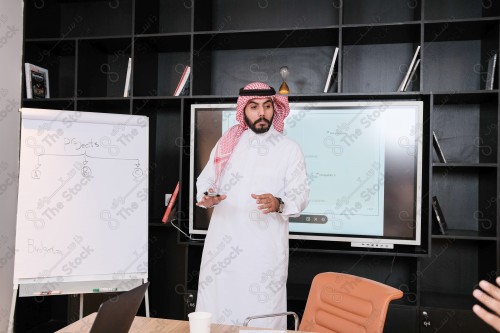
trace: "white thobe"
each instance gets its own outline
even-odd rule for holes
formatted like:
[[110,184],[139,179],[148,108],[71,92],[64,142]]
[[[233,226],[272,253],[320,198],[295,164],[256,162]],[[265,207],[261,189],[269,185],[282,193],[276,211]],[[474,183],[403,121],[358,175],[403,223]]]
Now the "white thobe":
[[[257,134],[250,130],[244,131],[232,153],[219,181],[219,193],[228,196],[214,208],[203,250],[199,279],[197,303],[196,311],[207,311],[213,313],[212,322],[217,323],[241,325],[246,317],[254,315],[286,312],[286,285],[288,270],[288,216],[298,216],[307,206],[309,193],[309,185],[303,154],[299,146],[272,128],[267,133]],[[264,214],[257,208],[257,204],[250,194],[264,194],[269,192],[276,197],[281,197],[285,204],[283,213]],[[197,200],[201,200],[203,193],[212,187],[214,176],[214,147],[209,161],[197,180]],[[269,318],[251,321],[251,326],[279,329],[286,329],[286,317]]]

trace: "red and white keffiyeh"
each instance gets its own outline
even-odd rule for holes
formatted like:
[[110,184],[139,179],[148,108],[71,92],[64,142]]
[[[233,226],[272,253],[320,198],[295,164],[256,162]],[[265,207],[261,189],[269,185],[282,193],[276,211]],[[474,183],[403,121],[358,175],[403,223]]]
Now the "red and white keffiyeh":
[[[237,101],[236,114],[236,119],[239,124],[232,126],[219,140],[216,151],[214,160],[215,168],[215,185],[217,186],[220,176],[243,132],[248,129],[248,127],[245,121],[244,110],[249,100],[269,97],[272,99],[274,106],[274,116],[272,124],[275,129],[281,133],[283,132],[285,119],[288,115],[290,111],[287,95],[271,94],[267,96],[259,93],[259,95],[252,95],[247,93],[243,96],[239,96]],[[242,90],[268,90],[272,89],[269,85],[259,82],[255,82],[247,85]]]

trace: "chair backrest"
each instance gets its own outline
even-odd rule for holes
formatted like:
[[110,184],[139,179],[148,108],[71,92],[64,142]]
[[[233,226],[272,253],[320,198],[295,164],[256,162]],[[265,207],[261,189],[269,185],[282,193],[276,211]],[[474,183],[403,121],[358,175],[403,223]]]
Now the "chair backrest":
[[316,275],[312,283],[299,331],[305,331],[325,333],[355,333],[359,332],[374,333],[382,333],[388,308],[390,301],[403,297],[403,292],[390,286],[365,278],[342,273],[329,272]]

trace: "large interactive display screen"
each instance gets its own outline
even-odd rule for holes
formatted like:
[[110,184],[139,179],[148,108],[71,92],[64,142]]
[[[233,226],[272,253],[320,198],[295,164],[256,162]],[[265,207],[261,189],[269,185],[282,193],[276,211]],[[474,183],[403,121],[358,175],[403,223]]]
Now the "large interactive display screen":
[[[300,144],[305,157],[311,201],[301,216],[290,218],[290,238],[301,239],[351,242],[352,246],[392,248],[394,244],[420,245],[421,218],[422,126],[423,103],[419,101],[360,101],[356,102],[338,102],[290,103],[291,112],[285,121],[284,134]],[[235,104],[193,104],[191,108],[190,201],[190,234],[203,234],[207,232],[211,211],[196,207],[196,179],[207,162],[211,151],[223,133],[235,123]]]

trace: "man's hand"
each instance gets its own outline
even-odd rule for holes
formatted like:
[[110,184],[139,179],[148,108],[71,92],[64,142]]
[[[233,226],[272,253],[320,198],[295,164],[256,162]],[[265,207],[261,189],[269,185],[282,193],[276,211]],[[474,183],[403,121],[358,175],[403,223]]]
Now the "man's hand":
[[252,199],[256,199],[256,203],[258,204],[258,209],[262,211],[263,214],[267,214],[273,212],[277,212],[279,208],[279,201],[271,194],[268,193],[259,195],[255,194],[251,194]]
[[210,208],[218,204],[222,201],[226,199],[227,195],[208,195],[211,194],[215,194],[214,189],[210,188],[207,193],[210,193],[204,195],[201,201],[197,202],[196,205],[203,208]]
[[[486,310],[477,304],[473,306],[473,310],[475,314],[496,330],[500,332],[500,288],[486,281],[480,281],[479,285],[483,291],[475,289],[472,295],[492,311],[490,312]],[[500,277],[497,277],[496,281],[497,285],[500,285]]]

